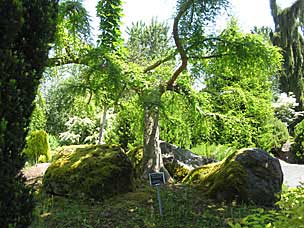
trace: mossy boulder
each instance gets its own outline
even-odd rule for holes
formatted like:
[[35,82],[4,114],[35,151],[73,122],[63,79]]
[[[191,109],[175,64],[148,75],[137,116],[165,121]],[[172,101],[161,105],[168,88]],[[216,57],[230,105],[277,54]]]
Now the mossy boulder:
[[133,190],[133,169],[130,161],[120,147],[105,145],[79,145],[77,146],[70,146],[59,148],[55,157],[52,163],[47,170],[43,179],[43,188],[49,193],[57,195],[72,197],[79,197],[92,198],[98,200],[102,200],[116,194],[123,193]]
[[209,164],[192,170],[189,174],[183,181],[185,183],[196,185],[208,195],[218,200],[222,200],[229,201],[236,200],[240,202],[251,202],[260,205],[264,205],[268,206],[272,205],[279,200],[279,194],[281,193],[283,180],[283,175],[279,161],[275,158],[271,156],[266,152],[257,148],[250,149],[242,149],[232,154],[222,161],[220,162]]
[[[195,168],[215,161],[216,160],[206,158],[195,154],[190,151],[174,145],[163,141],[161,141],[160,146],[162,154],[163,161],[166,168],[172,177],[177,181],[182,181],[186,177],[189,172]],[[140,146],[134,149],[127,152],[127,154],[133,164],[136,175],[137,178],[142,174],[141,165],[143,154],[143,146]]]

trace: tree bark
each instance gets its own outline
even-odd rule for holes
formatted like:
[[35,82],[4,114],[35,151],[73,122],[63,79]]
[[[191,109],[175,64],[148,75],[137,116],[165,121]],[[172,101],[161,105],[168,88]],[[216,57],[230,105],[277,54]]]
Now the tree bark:
[[[187,62],[188,60],[186,51],[183,46],[182,42],[179,36],[179,30],[178,26],[181,18],[186,12],[190,6],[193,0],[186,0],[182,6],[174,19],[173,28],[173,37],[177,51],[180,55],[181,59],[181,63],[179,67],[174,71],[170,79],[167,81],[165,86],[159,85],[159,88],[149,92],[143,96],[149,99],[144,101],[145,104],[144,109],[144,140],[143,167],[143,178],[147,178],[149,173],[154,172],[164,172],[166,180],[170,182],[173,181],[171,176],[165,167],[163,163],[160,145],[159,132],[159,109],[162,95],[168,88],[172,88],[178,77],[187,67]],[[159,66],[163,62],[159,62],[147,68],[143,73],[147,72]]]
[[103,134],[105,127],[106,122],[107,110],[108,110],[107,105],[104,105],[103,109],[103,113],[102,118],[100,125],[99,137],[98,142],[99,145],[102,144],[103,140]]
[[144,143],[143,166],[143,178],[147,179],[149,174],[153,172],[164,172],[166,181],[172,181],[171,176],[165,167],[163,162],[161,150],[160,146],[159,131],[159,106],[153,104],[151,105],[146,105],[144,111]]

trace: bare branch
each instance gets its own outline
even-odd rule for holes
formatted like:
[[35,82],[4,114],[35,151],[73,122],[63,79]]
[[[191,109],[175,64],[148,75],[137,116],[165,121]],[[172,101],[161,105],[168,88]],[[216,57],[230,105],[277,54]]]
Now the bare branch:
[[169,87],[173,85],[177,78],[183,70],[185,70],[187,66],[187,63],[188,59],[187,54],[183,46],[179,36],[179,32],[178,25],[181,18],[188,9],[190,6],[192,2],[192,0],[187,0],[181,7],[179,11],[174,19],[173,28],[173,36],[176,47],[179,54],[180,54],[181,60],[182,61],[180,66],[176,69],[172,76],[167,83],[167,87]]

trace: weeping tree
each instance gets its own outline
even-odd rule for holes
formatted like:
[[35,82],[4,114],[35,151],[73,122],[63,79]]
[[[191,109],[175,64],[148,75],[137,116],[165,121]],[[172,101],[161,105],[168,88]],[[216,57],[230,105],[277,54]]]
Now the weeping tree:
[[[144,111],[144,151],[142,163],[143,171],[143,177],[146,178],[150,172],[163,171],[167,179],[171,179],[171,178],[163,163],[160,147],[159,134],[159,110],[161,103],[161,98],[164,93],[168,91],[174,91],[178,89],[177,82],[178,79],[183,76],[183,72],[187,69],[188,59],[193,50],[197,50],[200,46],[205,48],[211,38],[204,35],[210,22],[213,22],[222,8],[226,6],[227,1],[223,0],[211,1],[181,0],[177,2],[177,12],[174,18],[173,25],[173,36],[175,51],[155,61],[152,65],[146,67],[142,72],[146,77],[154,77],[153,83],[147,84],[142,92]],[[160,77],[154,73],[159,67],[169,60],[175,57],[178,53],[179,65],[165,77]],[[203,55],[209,53],[200,53]]]
[[119,61],[121,53],[119,53],[122,46],[122,41],[120,29],[122,6],[121,0],[115,0],[109,1],[103,0],[99,0],[96,7],[97,15],[100,19],[97,45],[94,45],[91,41],[90,24],[89,26],[90,19],[88,14],[83,5],[81,0],[67,0],[61,2],[59,8],[58,28],[56,32],[56,39],[54,43],[54,55],[49,61],[49,66],[53,68],[57,66],[64,70],[66,68],[74,68],[78,70],[77,76],[70,74],[74,79],[70,81],[65,87],[67,94],[72,95],[82,96],[87,98],[87,104],[94,100],[96,106],[103,110],[103,115],[101,116],[99,138],[99,143],[101,143],[105,126],[107,110],[116,103],[124,89],[120,79],[120,70]]
[[0,42],[0,83],[1,87],[0,96],[0,190],[0,223],[2,228],[13,227],[26,227],[30,224],[34,205],[32,196],[29,189],[24,185],[24,179],[20,173],[25,161],[21,153],[25,144],[25,138],[28,130],[31,114],[34,108],[33,102],[35,98],[41,77],[48,58],[49,45],[53,40],[56,26],[57,4],[57,0],[6,0],[0,2],[0,31],[1,35]]
[[283,69],[280,76],[280,88],[282,91],[287,93],[292,92],[295,96],[299,104],[298,111],[303,111],[304,105],[304,99],[303,95],[304,83],[303,79],[304,77],[304,41],[303,37],[304,33],[304,0],[298,0],[293,3],[289,8],[282,9],[278,6],[276,0],[270,0],[271,11],[275,25],[275,30],[271,37],[273,44],[281,48],[283,52],[284,61],[283,64]]

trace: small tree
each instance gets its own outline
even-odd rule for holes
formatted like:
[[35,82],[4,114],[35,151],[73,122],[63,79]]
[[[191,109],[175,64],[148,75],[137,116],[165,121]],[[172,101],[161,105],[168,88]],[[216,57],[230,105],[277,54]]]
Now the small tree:
[[50,146],[48,141],[48,137],[47,133],[43,130],[36,130],[38,131],[33,131],[27,136],[26,141],[26,147],[25,145],[24,153],[31,164],[35,164],[39,162],[46,162],[50,160],[51,159],[51,155]]

